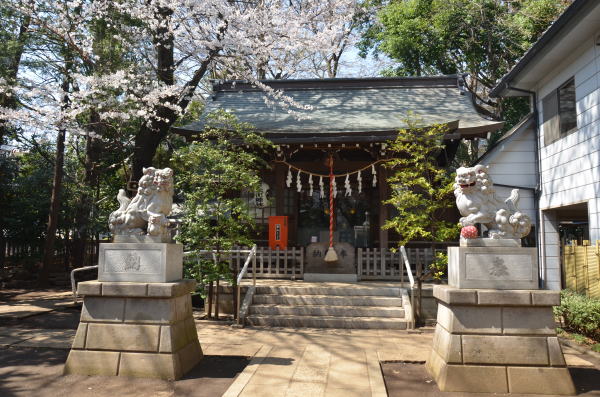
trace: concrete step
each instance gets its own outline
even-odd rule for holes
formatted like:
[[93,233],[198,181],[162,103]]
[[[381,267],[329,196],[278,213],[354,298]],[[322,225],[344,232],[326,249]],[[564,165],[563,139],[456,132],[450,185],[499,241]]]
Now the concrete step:
[[376,317],[345,317],[323,316],[296,316],[274,315],[255,315],[246,316],[246,320],[249,325],[260,326],[285,327],[301,327],[324,328],[368,329],[407,329],[407,322],[403,319],[395,319]]
[[304,296],[300,295],[257,294],[256,294],[253,296],[253,305],[268,304],[287,305],[291,306],[298,305],[316,305],[339,306],[389,306],[402,307],[402,298],[398,297],[366,296],[346,296],[324,295],[308,295]]
[[258,286],[256,289],[256,294],[268,294],[291,295],[324,295],[347,296],[384,296],[397,297],[401,296],[401,288],[389,287],[379,287],[356,285],[339,287],[331,286],[292,287],[286,286]]
[[249,314],[264,315],[270,316],[275,315],[313,316],[329,316],[352,317],[370,317],[393,318],[404,318],[404,311],[402,307],[378,306],[342,306],[320,305],[306,305],[288,306],[276,304],[264,304],[262,305],[252,305],[249,309]]

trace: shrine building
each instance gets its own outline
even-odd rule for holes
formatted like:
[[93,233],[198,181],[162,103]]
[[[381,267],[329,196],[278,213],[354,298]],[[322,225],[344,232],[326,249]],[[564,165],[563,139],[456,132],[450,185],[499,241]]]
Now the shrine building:
[[[399,129],[407,128],[407,118],[424,127],[435,124],[445,124],[448,128],[445,151],[439,155],[439,164],[446,165],[453,159],[461,139],[485,138],[502,127],[504,123],[487,119],[476,110],[469,92],[464,87],[464,75],[447,75],[426,77],[266,80],[262,83],[289,96],[307,110],[295,110],[298,115],[291,114],[280,105],[266,102],[264,91],[244,81],[214,81],[212,94],[207,103],[205,113],[221,109],[231,112],[242,122],[250,123],[276,146],[276,155],[270,161],[270,169],[264,171],[262,192],[243,192],[260,231],[258,246],[271,252],[268,247],[295,252],[301,268],[294,273],[301,278],[311,268],[318,273],[324,272],[321,258],[328,246],[330,216],[328,159],[332,156],[335,182],[333,239],[336,244],[343,243],[343,254],[350,263],[345,269],[330,269],[332,273],[354,272],[358,279],[383,279],[391,277],[395,270],[386,270],[384,261],[394,259],[388,248],[393,246],[395,238],[392,231],[384,230],[380,227],[392,215],[393,209],[380,203],[388,197],[387,171],[381,164],[391,155],[387,149]],[[202,119],[174,130],[192,142],[204,126]],[[379,270],[365,270],[365,261],[378,262]],[[273,234],[273,223],[278,223],[277,235]],[[279,276],[281,269],[277,268],[274,275]],[[269,236],[270,220],[272,232]]]

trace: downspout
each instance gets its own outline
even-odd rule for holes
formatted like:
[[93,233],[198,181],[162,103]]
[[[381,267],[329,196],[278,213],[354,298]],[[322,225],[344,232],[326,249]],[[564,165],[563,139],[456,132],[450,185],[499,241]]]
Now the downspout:
[[537,185],[534,191],[534,199],[535,221],[539,228],[538,232],[540,237],[537,246],[538,256],[541,260],[541,266],[539,270],[540,284],[540,289],[545,289],[546,285],[547,275],[545,251],[542,247],[545,247],[545,227],[543,219],[541,219],[539,207],[539,199],[541,195],[542,177],[540,170],[541,168],[539,152],[539,119],[537,101],[537,96],[536,92],[507,85],[505,89],[528,94],[532,103],[531,109],[533,113],[534,125],[533,129],[534,133],[535,168],[535,172],[537,179]]

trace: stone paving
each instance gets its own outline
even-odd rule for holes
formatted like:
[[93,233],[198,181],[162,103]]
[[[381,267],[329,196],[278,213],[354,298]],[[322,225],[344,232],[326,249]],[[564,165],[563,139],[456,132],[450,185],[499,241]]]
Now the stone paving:
[[[237,329],[221,323],[197,320],[196,325],[203,350],[206,355],[225,356],[244,356],[253,357],[250,363],[231,385],[224,395],[228,397],[311,396],[343,397],[362,396],[387,396],[379,361],[425,362],[428,356],[433,334],[432,327],[415,331],[389,330],[305,329],[254,327]],[[14,323],[0,328],[0,346],[69,349],[75,333],[75,329],[53,329],[27,328]],[[568,365],[581,366],[595,366],[583,355],[569,347],[563,347]],[[30,314],[35,311],[29,309],[36,304],[31,300],[27,305],[6,307],[4,302],[0,302],[0,311],[7,316],[9,312],[18,316],[18,306]],[[56,307],[69,304],[68,296],[64,295],[54,302]]]

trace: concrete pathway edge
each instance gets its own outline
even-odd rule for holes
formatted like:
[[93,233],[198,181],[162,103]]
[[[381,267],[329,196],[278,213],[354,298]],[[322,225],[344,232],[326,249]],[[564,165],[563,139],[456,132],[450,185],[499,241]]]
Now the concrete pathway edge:
[[267,345],[263,345],[243,371],[238,376],[222,396],[223,397],[237,397],[243,390],[257,370],[260,365],[268,355],[273,347]]

